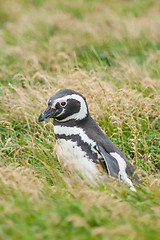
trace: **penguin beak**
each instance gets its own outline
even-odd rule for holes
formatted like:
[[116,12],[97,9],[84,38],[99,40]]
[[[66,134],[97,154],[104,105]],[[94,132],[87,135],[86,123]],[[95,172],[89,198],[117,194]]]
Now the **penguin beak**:
[[39,116],[38,121],[41,122],[48,118],[53,118],[55,115],[56,109],[49,107],[43,111]]

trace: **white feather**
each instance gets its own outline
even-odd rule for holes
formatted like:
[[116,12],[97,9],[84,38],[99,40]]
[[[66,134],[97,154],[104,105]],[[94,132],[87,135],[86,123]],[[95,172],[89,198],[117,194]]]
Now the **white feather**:
[[62,135],[64,134],[65,136],[78,135],[84,143],[87,143],[91,148],[92,152],[96,153],[99,156],[97,157],[101,157],[97,150],[95,149],[96,143],[97,142],[95,142],[91,139],[90,139],[82,128],[75,127],[59,126],[54,126],[54,133],[57,134]]
[[[95,164],[90,160],[89,160],[85,153],[76,143],[69,140],[67,141],[63,139],[58,139],[57,141],[60,147],[61,143],[62,145],[63,146],[58,148],[61,149],[60,154],[62,159],[67,159],[67,161],[73,160],[70,162],[76,162],[76,169],[81,173],[83,177],[87,178],[86,171],[88,175],[89,173],[89,178],[93,178],[92,180],[95,178],[91,177],[93,171],[92,170],[92,163]],[[78,135],[84,143],[86,143],[90,146],[92,151],[96,153],[99,156],[96,158],[100,158],[101,156],[95,148],[96,146],[96,142],[89,138],[85,132],[82,128],[75,127],[59,126],[54,126],[54,130],[55,134],[63,135],[68,136],[74,135]],[[126,170],[126,163],[124,159],[117,153],[111,152],[113,153],[110,153],[117,161],[120,169],[119,174],[122,180],[127,183],[132,191],[136,191],[135,187],[134,187],[132,182],[127,175]],[[87,167],[87,171],[83,168]],[[73,154],[72,156],[73,149],[75,149]],[[82,158],[84,159],[82,161],[81,157]],[[59,153],[56,154],[59,155]]]
[[80,102],[80,110],[79,112],[65,118],[66,119],[60,120],[59,121],[59,122],[63,122],[71,119],[80,120],[84,119],[86,117],[88,112],[86,103],[85,101],[80,95],[72,94],[73,95],[68,95],[61,98],[56,99],[53,103],[54,105],[55,106],[57,102],[62,101],[67,101],[69,99],[74,99]]
[[62,165],[66,167],[72,171],[74,169],[78,171],[79,171],[80,174],[91,183],[95,185],[97,185],[96,180],[98,180],[100,174],[98,168],[97,168],[95,163],[90,159],[88,157],[85,152],[80,148],[82,147],[77,146],[77,143],[70,140],[60,139],[59,138],[56,142],[56,144],[55,148],[58,158],[58,159]]
[[121,178],[121,179],[129,185],[131,190],[136,192],[136,191],[135,187],[134,187],[132,182],[127,175],[126,170],[127,165],[126,164],[125,160],[117,153],[115,152],[111,152],[110,155],[112,155],[117,161],[119,166],[120,172],[119,170],[119,174]]

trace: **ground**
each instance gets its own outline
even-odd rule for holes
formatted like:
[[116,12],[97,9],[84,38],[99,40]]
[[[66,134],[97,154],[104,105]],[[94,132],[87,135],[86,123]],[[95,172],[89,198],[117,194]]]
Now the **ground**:
[[[50,0],[6,0],[0,3],[0,131],[1,135],[0,140],[0,211],[0,240],[21,239],[58,239],[97,240],[118,239],[128,240],[133,239],[150,240],[159,239],[160,233],[160,180],[159,176],[160,168],[160,134],[160,22],[160,0],[121,0],[117,1],[101,0],[56,1]],[[59,164],[54,149],[55,141],[51,119],[44,123],[38,123],[37,119],[42,110],[46,109],[46,103],[49,97],[61,88],[70,88],[78,91],[86,97],[91,114],[105,133],[125,154],[132,163],[141,180],[136,193],[130,191],[128,187],[109,178],[106,186],[92,187],[87,185],[83,180],[79,183],[63,170]]]

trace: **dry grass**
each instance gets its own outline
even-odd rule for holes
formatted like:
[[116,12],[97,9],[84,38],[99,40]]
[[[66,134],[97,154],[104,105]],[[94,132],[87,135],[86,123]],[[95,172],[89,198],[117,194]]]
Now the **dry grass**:
[[9,166],[0,168],[0,174],[1,190],[2,194],[7,195],[11,191],[15,191],[16,195],[18,191],[26,193],[29,195],[31,195],[32,198],[39,198],[41,193],[40,189],[41,190],[43,186],[43,185],[42,181],[38,180],[36,172],[28,168],[16,166],[17,165],[10,164]]
[[[37,0],[19,1],[7,0],[0,5],[0,46],[0,74],[1,92],[0,115],[1,146],[0,153],[0,205],[1,213],[0,222],[1,226],[0,239],[31,239],[55,239],[159,239],[159,216],[160,194],[159,190],[160,182],[159,176],[160,164],[159,140],[160,122],[159,116],[160,110],[160,83],[159,79],[160,69],[160,35],[159,31],[160,17],[159,12],[160,8],[159,1],[106,1],[68,1],[45,1]],[[109,179],[105,187],[94,188],[81,181],[78,185],[71,176],[63,171],[58,163],[54,149],[54,135],[51,121],[41,124],[37,122],[38,115],[46,106],[46,102],[51,95],[61,88],[71,88],[82,93],[86,97],[91,114],[111,140],[122,150],[132,163],[142,179],[142,184],[137,187],[138,193],[133,193],[123,184]]]

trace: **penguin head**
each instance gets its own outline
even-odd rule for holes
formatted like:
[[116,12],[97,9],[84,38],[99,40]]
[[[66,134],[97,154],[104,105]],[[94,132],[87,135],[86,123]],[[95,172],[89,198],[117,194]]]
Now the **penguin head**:
[[72,119],[73,120],[74,119],[75,121],[85,119],[88,115],[89,113],[87,104],[85,98],[79,93],[70,89],[61,89],[48,99],[48,106],[39,116],[38,121],[41,122],[48,118],[53,118],[57,121],[64,122]]

